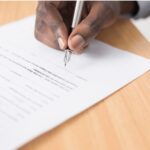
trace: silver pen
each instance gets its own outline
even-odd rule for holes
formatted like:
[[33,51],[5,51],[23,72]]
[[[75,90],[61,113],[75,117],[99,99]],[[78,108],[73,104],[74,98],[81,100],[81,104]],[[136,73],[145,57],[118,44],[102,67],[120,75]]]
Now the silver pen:
[[[77,0],[75,5],[74,16],[73,14],[73,19],[71,27],[72,29],[76,27],[78,24],[80,20],[83,7],[84,3],[84,1],[82,0]],[[70,51],[72,50],[67,49],[65,50],[64,63],[65,67],[69,61],[70,61],[72,52]]]

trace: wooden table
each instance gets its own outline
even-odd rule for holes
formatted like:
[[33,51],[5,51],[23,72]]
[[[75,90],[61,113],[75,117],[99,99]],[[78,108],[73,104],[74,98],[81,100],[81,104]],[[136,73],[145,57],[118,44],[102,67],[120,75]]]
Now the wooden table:
[[[150,72],[148,72],[134,81],[110,96],[103,101],[92,107],[81,114],[66,122],[55,129],[50,131],[34,140],[21,148],[21,150],[150,150]],[[104,31],[97,38],[119,48],[126,49],[129,51],[145,57],[150,58],[150,44],[137,30],[129,21],[118,21],[115,25]],[[26,16],[34,14],[35,10],[36,4],[35,2],[0,2],[0,24],[4,24],[9,22],[14,21]]]

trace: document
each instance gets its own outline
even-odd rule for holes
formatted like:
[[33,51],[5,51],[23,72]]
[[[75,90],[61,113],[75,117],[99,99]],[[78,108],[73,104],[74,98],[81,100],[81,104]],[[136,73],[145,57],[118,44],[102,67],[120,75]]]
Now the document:
[[20,21],[0,27],[0,150],[7,150],[16,149],[19,147],[45,132],[52,129],[72,117],[76,115],[100,101],[138,77],[150,69],[150,61],[147,59],[113,47],[99,41],[93,40],[90,45],[84,53],[80,55],[73,55],[69,64],[65,68],[63,60],[64,52],[55,50],[37,41],[34,37],[34,25],[35,17],[30,17]]

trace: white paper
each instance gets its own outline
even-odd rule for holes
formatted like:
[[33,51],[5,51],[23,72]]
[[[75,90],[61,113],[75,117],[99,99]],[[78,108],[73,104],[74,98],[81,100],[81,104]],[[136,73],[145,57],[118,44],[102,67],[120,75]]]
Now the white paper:
[[72,55],[71,61],[65,68],[63,60],[64,53],[50,48],[35,40],[33,32],[34,32],[34,16],[21,21],[4,26],[0,28],[0,149],[6,150],[15,149],[41,134],[57,126],[61,123],[72,117],[93,105],[106,97],[133,80],[144,73],[149,70],[150,66],[149,60],[122,50],[117,49],[98,41],[93,40],[89,48],[85,52],[84,54],[78,55]]

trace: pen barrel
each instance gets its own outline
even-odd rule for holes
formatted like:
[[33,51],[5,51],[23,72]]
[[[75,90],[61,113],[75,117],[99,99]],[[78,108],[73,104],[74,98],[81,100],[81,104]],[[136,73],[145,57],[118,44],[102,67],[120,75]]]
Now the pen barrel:
[[83,7],[84,1],[81,1],[77,0],[76,3],[74,13],[72,24],[72,28],[75,28],[78,24],[80,20]]

